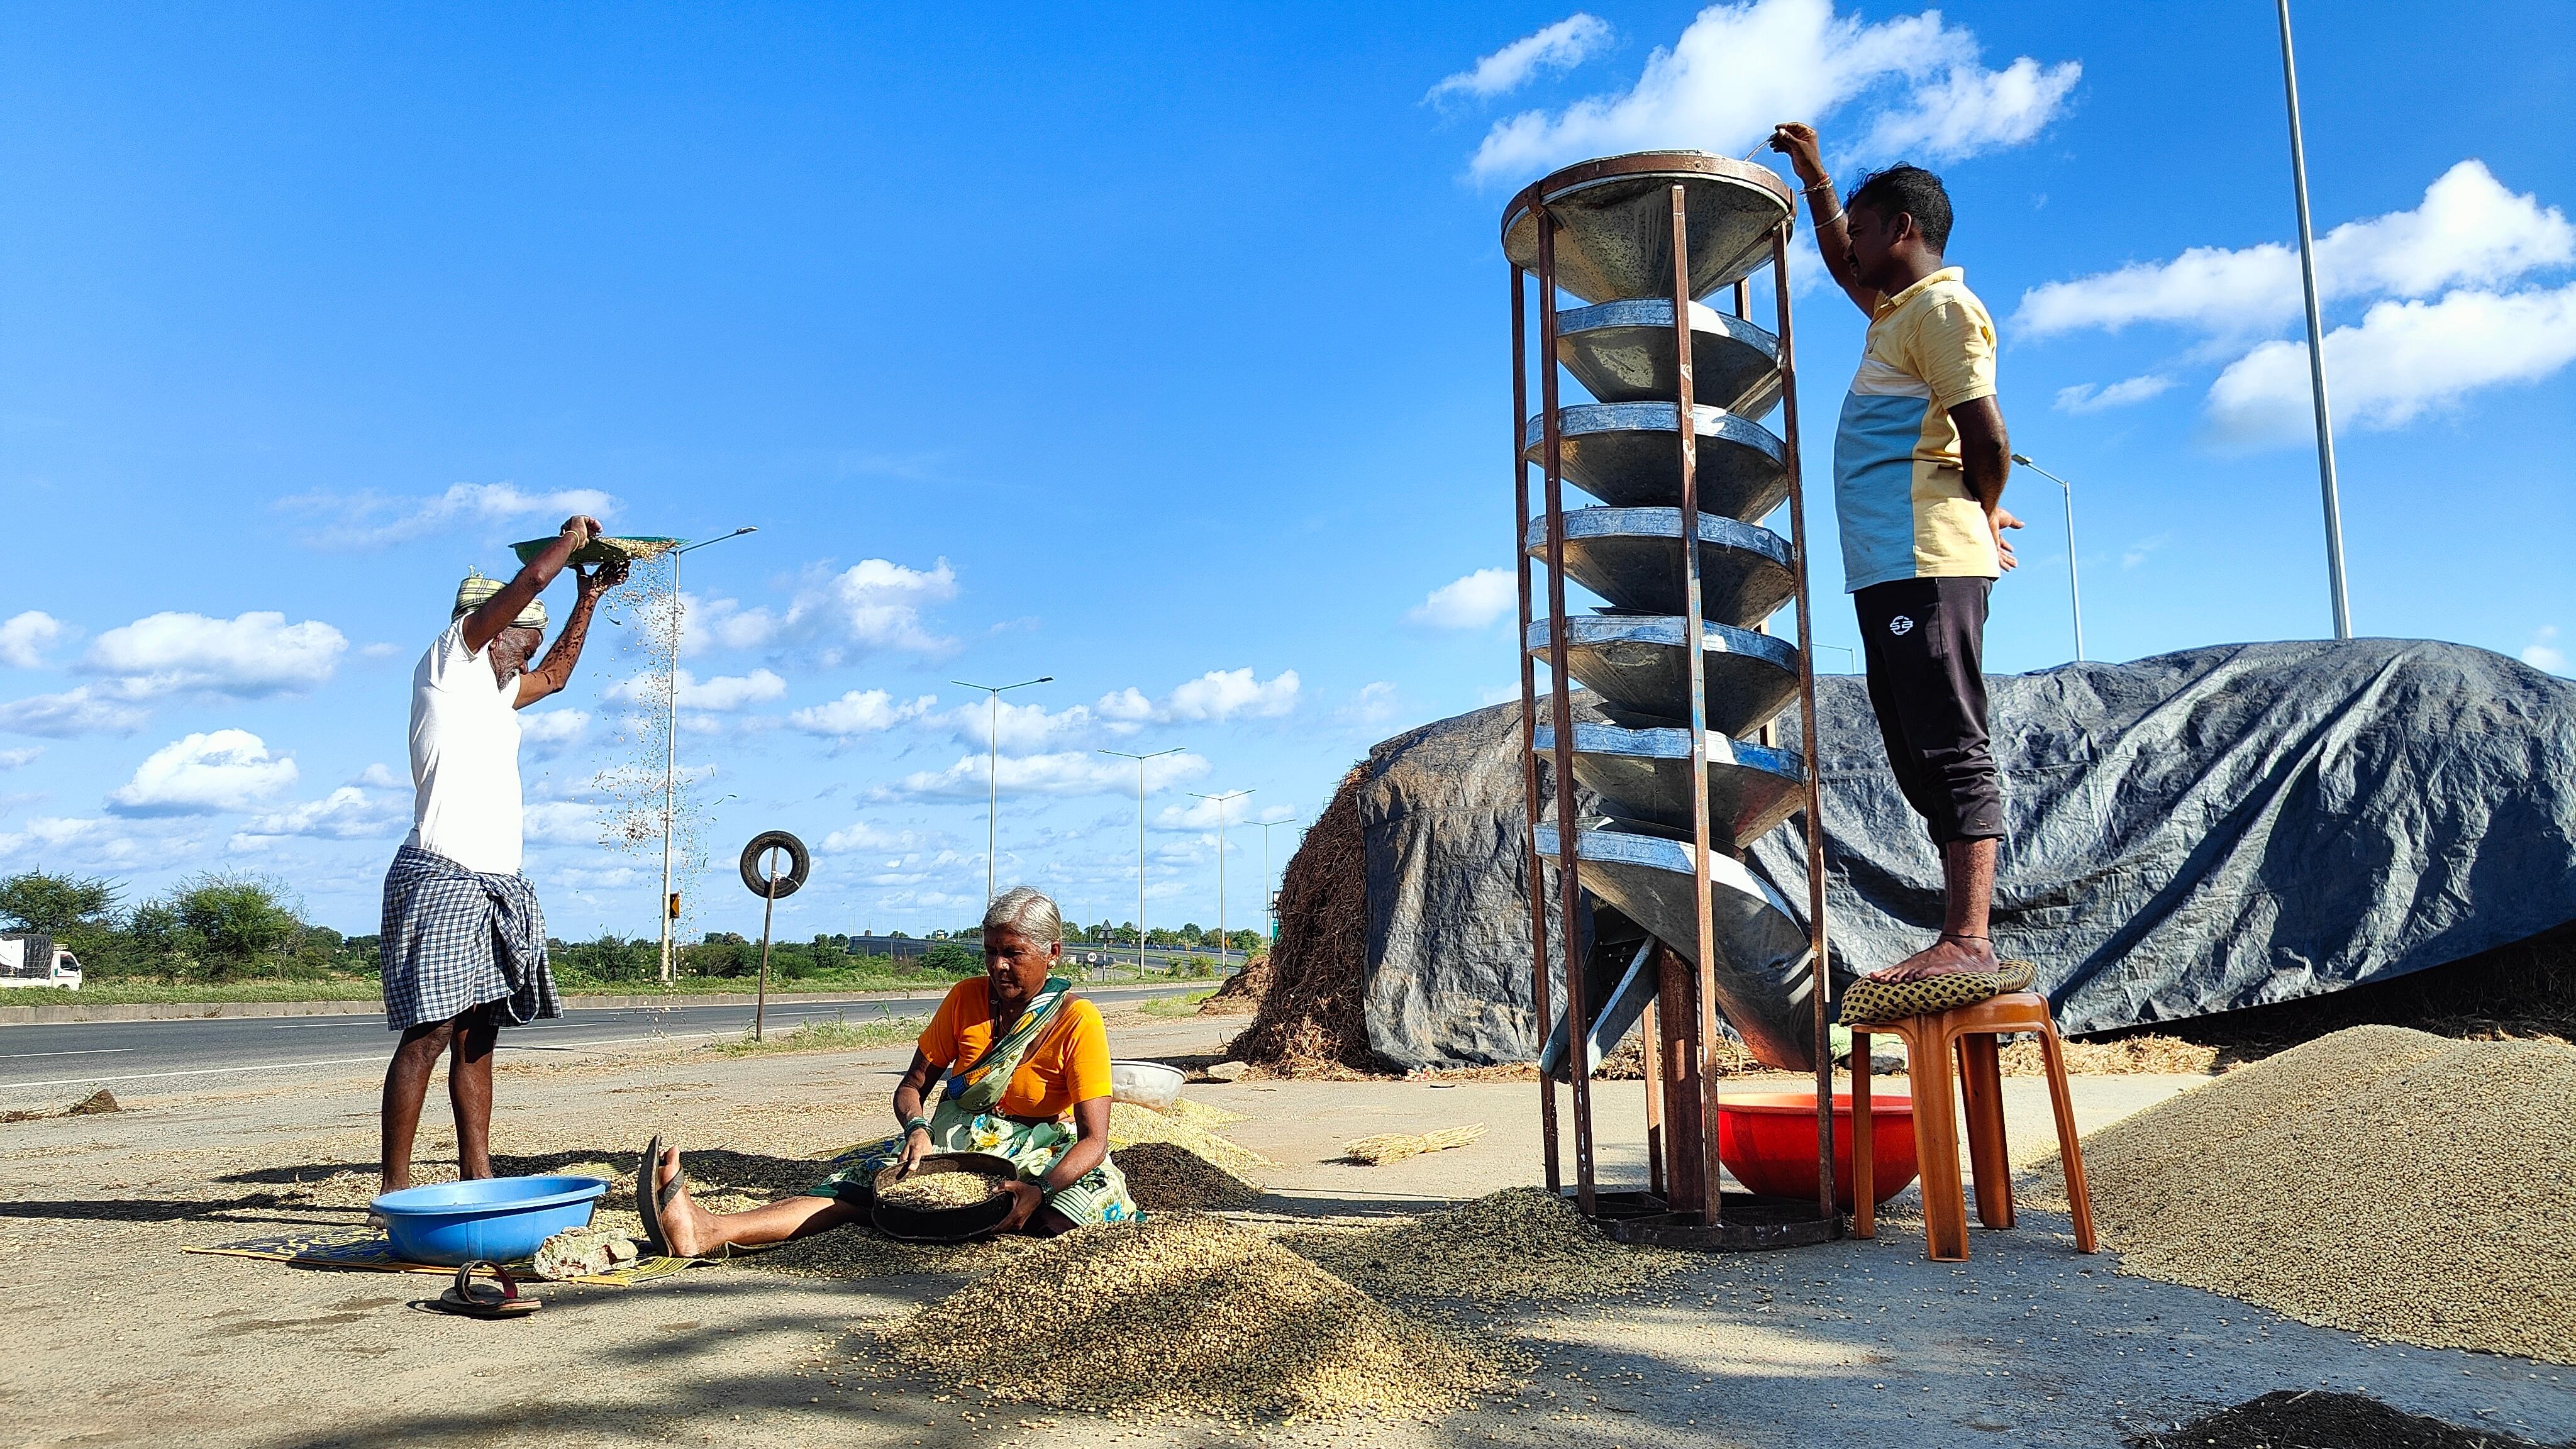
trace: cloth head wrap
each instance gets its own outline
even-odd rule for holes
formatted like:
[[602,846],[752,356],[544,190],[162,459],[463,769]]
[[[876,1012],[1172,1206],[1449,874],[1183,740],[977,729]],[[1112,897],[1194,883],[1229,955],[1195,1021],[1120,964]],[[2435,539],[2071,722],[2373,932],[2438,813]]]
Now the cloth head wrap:
[[[451,619],[462,617],[499,593],[505,586],[502,581],[486,578],[475,571],[458,585]],[[547,622],[547,614],[542,598],[531,601],[512,621],[512,627],[527,627],[544,628]]]

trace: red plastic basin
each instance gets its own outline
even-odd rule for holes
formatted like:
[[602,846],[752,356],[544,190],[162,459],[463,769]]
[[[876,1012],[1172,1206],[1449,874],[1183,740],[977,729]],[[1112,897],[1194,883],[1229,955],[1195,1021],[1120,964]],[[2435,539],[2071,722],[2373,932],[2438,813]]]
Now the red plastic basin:
[[[1719,1147],[1722,1164],[1748,1189],[1759,1194],[1813,1200],[1818,1190],[1818,1150],[1814,1093],[1781,1092],[1723,1096],[1719,1112]],[[1911,1097],[1872,1094],[1874,1203],[1883,1203],[1903,1190],[1918,1175],[1917,1153]],[[1846,1212],[1854,1209],[1851,1098],[1847,1093],[1833,1097],[1835,1168],[1838,1205]]]

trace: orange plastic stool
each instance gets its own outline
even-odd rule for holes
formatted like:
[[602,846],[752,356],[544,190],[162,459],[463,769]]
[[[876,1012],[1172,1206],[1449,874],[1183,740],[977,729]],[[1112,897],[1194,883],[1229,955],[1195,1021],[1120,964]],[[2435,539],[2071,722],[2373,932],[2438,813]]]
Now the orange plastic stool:
[[[1873,1139],[1870,1099],[1870,1042],[1873,1031],[1897,1034],[1906,1046],[1929,1257],[1937,1261],[1967,1261],[1969,1253],[1950,1062],[1955,1052],[1958,1063],[1958,1095],[1964,1101],[1979,1220],[1988,1228],[2005,1229],[2014,1225],[2001,1090],[1998,1035],[2035,1032],[2041,1041],[2077,1246],[2084,1254],[2096,1251],[2097,1244],[2060,1039],[2044,996],[2018,991],[1959,1009],[1852,1030],[1853,1170],[1855,1181],[1870,1181]],[[1856,1236],[1874,1238],[1874,1209],[1865,1192],[1855,1199]]]

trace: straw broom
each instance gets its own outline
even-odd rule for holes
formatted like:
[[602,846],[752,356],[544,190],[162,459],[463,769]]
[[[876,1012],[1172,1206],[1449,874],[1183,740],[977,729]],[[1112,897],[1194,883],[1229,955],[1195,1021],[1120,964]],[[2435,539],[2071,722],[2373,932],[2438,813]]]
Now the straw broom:
[[1440,1129],[1424,1134],[1393,1133],[1369,1136],[1346,1143],[1344,1149],[1347,1159],[1369,1165],[1381,1165],[1428,1153],[1466,1146],[1478,1140],[1486,1130],[1483,1123]]

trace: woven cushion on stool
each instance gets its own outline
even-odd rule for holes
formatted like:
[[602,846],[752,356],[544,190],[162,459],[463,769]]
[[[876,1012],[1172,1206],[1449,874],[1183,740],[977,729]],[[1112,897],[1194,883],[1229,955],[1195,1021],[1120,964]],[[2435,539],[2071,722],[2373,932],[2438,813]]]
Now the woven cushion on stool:
[[1863,1027],[1952,1010],[1981,1002],[2002,994],[2029,990],[2035,977],[2035,966],[2029,961],[2004,960],[1995,971],[1949,973],[1907,982],[1886,982],[1862,978],[1844,989],[1839,1023],[1847,1027]]

